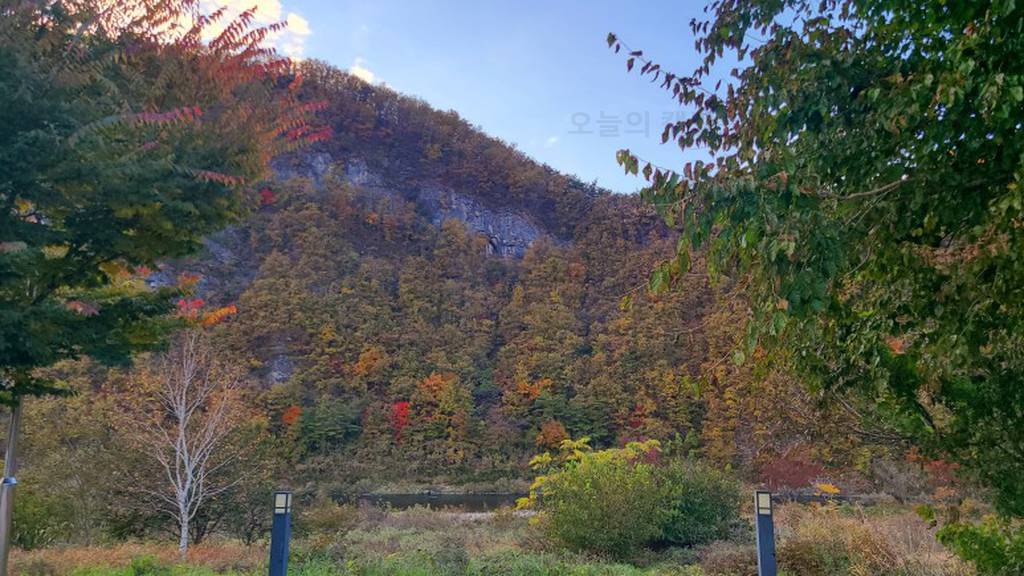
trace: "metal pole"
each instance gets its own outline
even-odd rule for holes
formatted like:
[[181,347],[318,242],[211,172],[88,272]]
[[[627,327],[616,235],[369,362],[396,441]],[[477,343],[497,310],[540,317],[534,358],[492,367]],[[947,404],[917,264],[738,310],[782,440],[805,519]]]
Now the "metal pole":
[[11,541],[14,489],[17,483],[15,476],[17,468],[17,455],[16,451],[20,417],[21,417],[21,403],[17,398],[11,412],[5,457],[4,470],[4,477],[0,485],[0,576],[8,576],[8,563]]
[[755,500],[756,536],[758,567],[758,576],[777,576],[777,567],[775,549],[772,502],[771,493],[766,491],[755,491]]
[[290,522],[292,493],[285,491],[274,492],[272,530],[271,535],[269,576],[286,576],[289,551],[289,542],[291,534],[291,527]]

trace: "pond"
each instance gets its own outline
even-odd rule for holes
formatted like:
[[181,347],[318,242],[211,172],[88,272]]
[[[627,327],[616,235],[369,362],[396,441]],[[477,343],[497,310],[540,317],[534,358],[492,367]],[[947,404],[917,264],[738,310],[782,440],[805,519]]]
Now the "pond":
[[526,495],[515,493],[427,493],[364,494],[357,497],[358,502],[399,509],[404,509],[416,506],[425,506],[436,509],[452,509],[464,512],[489,512],[505,506],[513,506],[517,499]]

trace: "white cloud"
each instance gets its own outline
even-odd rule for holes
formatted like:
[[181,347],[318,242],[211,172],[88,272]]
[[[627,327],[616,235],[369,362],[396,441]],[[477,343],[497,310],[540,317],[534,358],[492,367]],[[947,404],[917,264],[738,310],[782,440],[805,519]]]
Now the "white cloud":
[[302,36],[307,36],[311,34],[311,31],[308,20],[293,12],[289,12],[286,19],[288,26],[288,30],[293,33]]
[[357,57],[353,65],[349,69],[349,73],[366,82],[371,84],[375,82],[376,75],[364,65],[365,61],[362,57]]
[[550,136],[544,140],[544,148],[551,148],[557,144],[559,140],[558,136]]
[[281,0],[201,0],[200,8],[206,13],[225,7],[225,14],[218,22],[208,28],[205,33],[206,38],[215,37],[240,13],[255,6],[253,25],[264,26],[284,21],[288,25],[281,31],[268,35],[267,42],[284,55],[297,59],[302,57],[306,40],[312,33],[308,20],[297,13],[290,11],[286,12]]

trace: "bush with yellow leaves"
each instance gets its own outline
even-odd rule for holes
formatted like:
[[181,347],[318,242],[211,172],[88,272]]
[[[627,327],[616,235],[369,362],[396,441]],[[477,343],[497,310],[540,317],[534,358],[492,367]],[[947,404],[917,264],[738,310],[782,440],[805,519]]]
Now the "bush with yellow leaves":
[[530,464],[542,474],[536,478],[529,495],[518,503],[519,507],[540,509],[536,521],[550,538],[570,548],[623,557],[635,552],[637,548],[659,537],[663,523],[665,495],[655,467],[647,460],[660,449],[657,441],[631,442],[622,448],[594,451],[590,450],[588,437],[577,440],[568,439],[562,442],[557,456],[545,453],[535,458]]

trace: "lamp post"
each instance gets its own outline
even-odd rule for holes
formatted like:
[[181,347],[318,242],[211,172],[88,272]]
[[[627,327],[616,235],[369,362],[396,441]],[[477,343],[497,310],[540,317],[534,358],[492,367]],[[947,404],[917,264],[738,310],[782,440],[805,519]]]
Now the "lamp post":
[[772,495],[769,491],[755,491],[756,542],[757,546],[758,576],[777,576],[777,566],[775,554]]
[[289,542],[291,534],[291,528],[290,521],[291,513],[292,493],[287,491],[276,491],[273,496],[273,513],[270,552],[269,576],[286,576],[289,551]]
[[15,476],[17,468],[17,436],[21,411],[21,402],[16,398],[11,414],[4,466],[4,476],[0,485],[0,576],[8,576],[8,561],[11,544],[12,521],[14,490],[17,483]]

